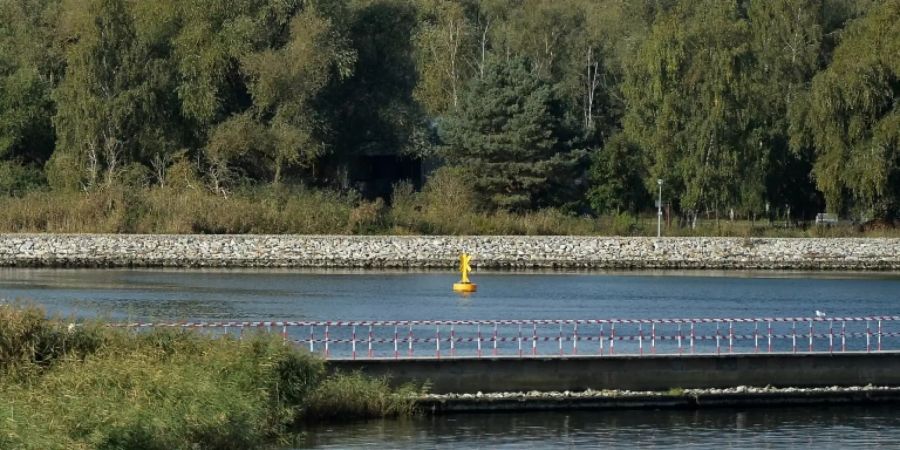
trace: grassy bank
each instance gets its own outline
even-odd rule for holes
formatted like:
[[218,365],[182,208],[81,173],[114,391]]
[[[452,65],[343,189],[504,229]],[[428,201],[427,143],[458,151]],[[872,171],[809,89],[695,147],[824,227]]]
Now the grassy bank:
[[247,449],[289,444],[308,421],[407,415],[413,414],[412,387],[392,391],[385,381],[354,374],[327,376],[322,361],[284,344],[276,337],[261,335],[241,340],[215,339],[195,333],[167,330],[136,334],[95,323],[71,328],[65,321],[48,319],[40,309],[0,306],[0,441],[0,449]]
[[[39,232],[62,233],[151,233],[174,234],[198,233],[257,234],[388,234],[463,235],[587,235],[656,236],[656,213],[640,215],[621,214],[596,217],[567,213],[554,208],[520,213],[487,210],[480,205],[475,191],[450,174],[438,171],[418,193],[407,183],[396,184],[390,205],[381,200],[367,201],[355,195],[299,187],[269,186],[246,187],[230,193],[226,197],[192,185],[162,187],[112,186],[88,192],[37,190],[15,197],[0,197],[0,233]],[[703,215],[695,226],[679,225],[677,220],[664,227],[663,235],[670,236],[799,237],[851,237],[855,236],[900,237],[900,229],[892,226],[868,227],[845,225],[829,227],[801,226],[781,220],[720,220]]]

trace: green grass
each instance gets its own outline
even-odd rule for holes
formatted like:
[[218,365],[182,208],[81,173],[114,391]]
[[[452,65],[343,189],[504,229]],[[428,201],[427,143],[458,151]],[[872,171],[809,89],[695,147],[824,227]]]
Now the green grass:
[[412,399],[419,393],[419,389],[410,384],[393,391],[385,378],[369,378],[358,372],[348,374],[339,373],[323,381],[311,394],[307,400],[303,418],[309,421],[336,420],[351,420],[360,418],[384,416],[384,415],[404,417],[413,415],[416,411],[413,401],[398,401],[398,399]]
[[668,390],[667,393],[668,396],[677,397],[683,396],[685,393],[684,389],[679,387],[673,387]]
[[70,328],[64,320],[46,319],[38,308],[0,306],[0,413],[0,449],[247,449],[289,444],[307,421],[413,415],[413,387],[392,390],[383,379],[370,379],[358,374],[327,376],[324,361],[284,344],[278,337],[264,334],[239,340],[208,337],[197,333],[169,330],[140,333],[106,327],[99,323]]
[[[625,214],[596,217],[574,215],[554,208],[520,213],[486,210],[480,206],[477,195],[450,173],[438,171],[420,192],[414,192],[410,183],[396,184],[390,207],[383,200],[365,201],[354,195],[301,187],[269,186],[248,187],[231,193],[227,198],[200,188],[180,187],[132,187],[114,186],[90,192],[31,191],[19,197],[0,197],[0,233],[43,232],[57,233],[270,234],[515,235],[567,235],[656,236],[656,214],[633,215]],[[900,237],[900,228],[888,227],[872,230],[846,225],[831,227],[794,227],[782,222],[735,220],[699,219],[696,227],[673,223],[663,229],[664,236],[799,237]]]

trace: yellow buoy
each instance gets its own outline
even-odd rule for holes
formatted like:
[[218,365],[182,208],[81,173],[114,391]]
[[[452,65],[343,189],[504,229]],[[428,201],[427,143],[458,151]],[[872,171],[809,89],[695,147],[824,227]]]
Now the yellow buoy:
[[461,273],[461,281],[453,284],[453,289],[455,292],[470,293],[477,291],[477,285],[471,282],[468,277],[468,273],[472,271],[469,263],[471,259],[470,255],[466,253],[462,253],[460,256],[460,262],[459,269]]

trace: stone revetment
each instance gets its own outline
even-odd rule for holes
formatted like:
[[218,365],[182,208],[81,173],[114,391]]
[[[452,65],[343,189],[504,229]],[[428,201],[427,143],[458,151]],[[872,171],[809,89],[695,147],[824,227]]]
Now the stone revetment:
[[872,238],[673,238],[554,236],[358,236],[314,235],[112,235],[0,234],[0,266],[35,267],[310,267],[333,268],[455,268],[461,251],[473,254],[472,265],[477,268],[654,269],[770,269],[819,270],[900,270],[900,239]]

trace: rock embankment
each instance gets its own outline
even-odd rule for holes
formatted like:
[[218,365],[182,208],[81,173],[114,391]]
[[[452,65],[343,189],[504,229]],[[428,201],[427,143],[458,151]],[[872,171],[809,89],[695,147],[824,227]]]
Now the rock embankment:
[[900,386],[836,386],[816,388],[785,388],[740,386],[723,389],[674,389],[666,391],[595,390],[579,391],[525,392],[425,395],[416,400],[418,407],[425,412],[433,414],[509,411],[572,410],[637,409],[772,406],[883,403],[900,404]]
[[314,267],[331,268],[450,268],[456,266],[459,252],[472,252],[476,268],[652,269],[783,269],[808,270],[900,270],[900,239],[876,238],[801,239],[781,238],[652,238],[561,236],[382,236],[278,235],[96,235],[0,234],[0,266],[71,267]]

